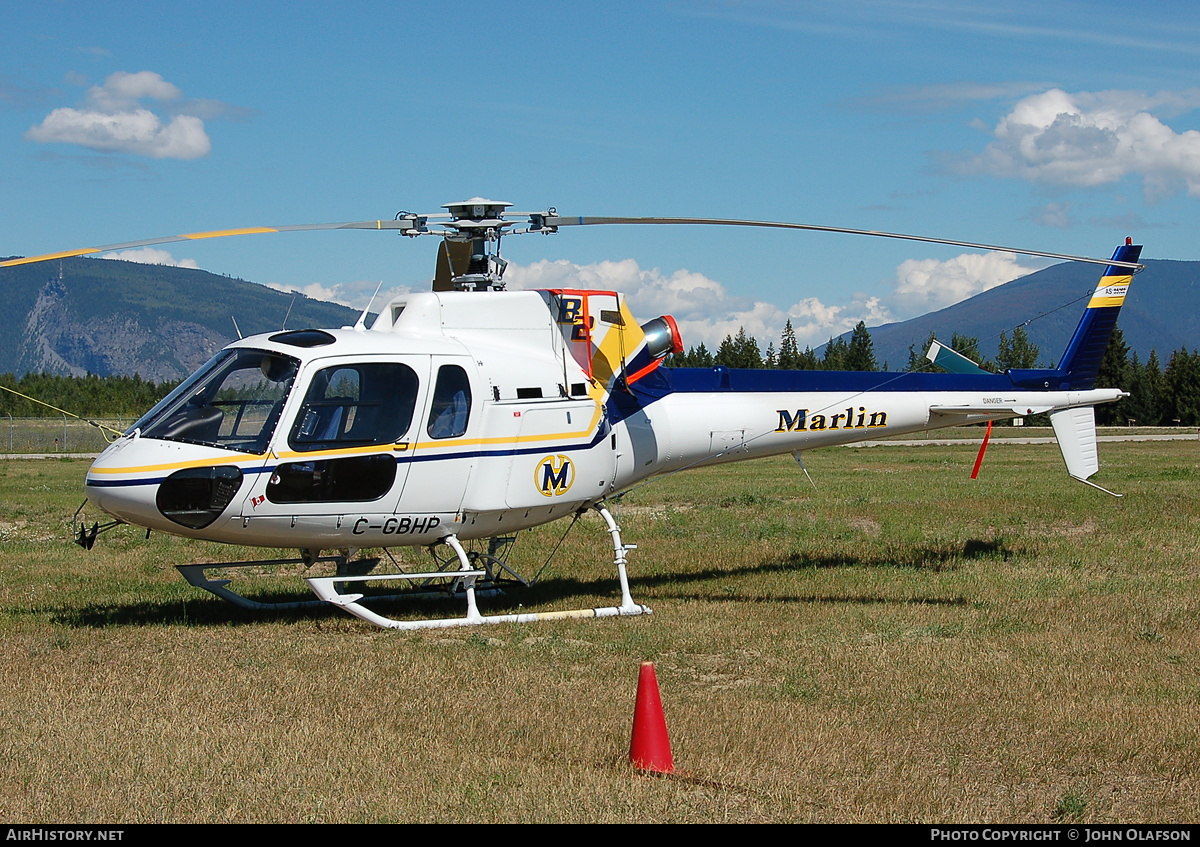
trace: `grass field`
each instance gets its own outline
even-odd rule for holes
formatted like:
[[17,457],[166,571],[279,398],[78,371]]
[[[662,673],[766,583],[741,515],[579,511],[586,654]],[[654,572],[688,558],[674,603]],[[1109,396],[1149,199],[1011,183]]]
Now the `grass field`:
[[[790,458],[690,472],[638,489],[615,510],[629,543],[633,598],[654,608],[653,616],[409,633],[381,631],[335,610],[295,615],[246,614],[185,584],[172,566],[250,553],[121,527],[102,536],[90,553],[67,541],[87,463],[67,460],[0,462],[0,818],[36,822],[260,821],[1017,822],[1193,822],[1200,818],[1200,494],[1200,442],[1102,444],[1099,484],[1127,495],[1120,501],[1068,479],[1054,445],[993,444],[978,482],[968,479],[976,447],[836,449],[805,455],[816,491]],[[609,540],[591,514],[571,530],[535,588],[480,602],[484,612],[610,605],[617,596]],[[678,774],[664,779],[639,775],[626,762],[640,661],[655,661]],[[567,527],[561,522],[521,536],[511,561],[536,573]]]

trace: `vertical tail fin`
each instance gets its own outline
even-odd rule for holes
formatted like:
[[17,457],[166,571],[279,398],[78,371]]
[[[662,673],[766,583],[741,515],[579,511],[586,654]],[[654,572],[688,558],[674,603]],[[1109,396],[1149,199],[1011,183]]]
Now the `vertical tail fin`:
[[1096,427],[1093,407],[1087,406],[1060,410],[1050,415],[1053,428],[1069,473],[1074,478],[1090,486],[1116,497],[1123,497],[1088,480],[1099,468]]
[[[1128,268],[1110,265],[1106,269],[1064,354],[1058,369],[1065,379],[1061,387],[1076,390],[1086,390],[1094,387],[1096,377],[1117,320],[1118,315],[1132,279],[1132,271]],[[1126,243],[1118,247],[1112,258],[1114,262],[1138,262],[1142,246],[1132,245],[1127,238]]]
[[1050,415],[1055,434],[1070,475],[1078,479],[1085,481],[1099,469],[1096,427],[1093,407],[1078,407],[1055,412]]

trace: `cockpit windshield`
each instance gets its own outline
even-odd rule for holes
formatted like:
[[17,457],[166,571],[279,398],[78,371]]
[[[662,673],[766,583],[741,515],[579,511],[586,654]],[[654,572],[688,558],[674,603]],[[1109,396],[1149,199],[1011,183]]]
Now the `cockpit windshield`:
[[134,425],[143,437],[201,444],[254,454],[265,453],[298,368],[298,360],[282,354],[250,349],[234,349],[221,352]]

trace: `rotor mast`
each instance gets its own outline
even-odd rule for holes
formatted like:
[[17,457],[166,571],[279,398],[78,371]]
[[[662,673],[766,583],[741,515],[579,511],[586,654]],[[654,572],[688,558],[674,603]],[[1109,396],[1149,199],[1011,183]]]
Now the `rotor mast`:
[[513,226],[515,222],[503,220],[504,212],[512,203],[490,200],[480,197],[474,197],[466,201],[444,204],[452,219],[445,225],[444,246],[452,289],[459,290],[487,291],[504,289],[503,275],[508,263],[500,257],[499,242],[507,227]]

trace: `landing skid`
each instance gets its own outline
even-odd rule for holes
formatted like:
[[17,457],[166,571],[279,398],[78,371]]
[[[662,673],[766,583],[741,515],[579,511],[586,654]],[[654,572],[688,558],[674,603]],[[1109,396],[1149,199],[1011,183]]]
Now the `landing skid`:
[[333,562],[337,564],[339,572],[345,569],[346,557],[340,556],[310,557],[181,565],[177,569],[190,584],[207,591],[243,609],[254,611],[283,611],[318,608],[325,604],[319,600],[309,600],[286,602],[265,602],[253,600],[227,588],[233,581],[229,579],[209,579],[205,571],[256,567],[264,568],[294,565],[311,565],[317,562]]
[[[231,579],[210,579],[205,571],[245,568],[265,568],[300,565],[310,566],[318,562],[331,562],[336,565],[337,575],[329,578],[335,584],[334,593],[344,589],[345,583],[367,579],[386,579],[388,576],[366,576],[363,562],[349,561],[348,555],[315,556],[309,555],[293,558],[180,565],[175,567],[191,585],[209,592],[243,609],[254,611],[286,611],[325,608],[327,600],[320,599],[280,602],[266,602],[251,599],[230,589]],[[462,596],[462,587],[453,583],[437,590],[411,591],[400,594],[372,596],[374,601],[394,601],[402,599],[431,599]],[[456,578],[460,576],[457,571],[450,574],[440,572],[406,575],[411,579],[424,579],[427,584],[431,578],[452,576]],[[486,585],[479,593],[484,597],[500,593],[499,589]],[[365,563],[366,573],[376,567],[376,562]]]
[[[623,544],[618,525],[606,508],[599,504],[592,507],[605,519],[614,549],[614,562],[618,571],[622,600],[620,606],[561,611],[497,615],[483,615],[478,611],[476,581],[483,577],[489,577],[491,568],[481,569],[473,566],[472,559],[454,534],[446,536],[442,541],[452,549],[460,565],[458,570],[416,574],[386,574],[343,577],[311,577],[306,580],[321,600],[341,607],[355,616],[383,628],[409,630],[472,626],[493,623],[523,623],[571,618],[633,616],[652,613],[648,607],[634,603],[631,597],[626,568],[626,553],[637,546]],[[367,608],[360,603],[365,595],[352,593],[339,593],[337,587],[355,583],[390,580],[416,580],[427,581],[433,579],[460,579],[465,592],[467,608],[466,617],[402,621],[386,617]]]

